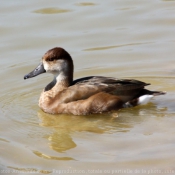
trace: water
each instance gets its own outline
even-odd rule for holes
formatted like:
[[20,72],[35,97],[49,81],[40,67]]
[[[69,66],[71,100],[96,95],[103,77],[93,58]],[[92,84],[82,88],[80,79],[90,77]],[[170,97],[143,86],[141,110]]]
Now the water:
[[[0,116],[1,120],[0,127],[1,134],[0,139],[0,166],[1,174],[19,174],[23,173],[30,174],[110,174],[175,174],[174,162],[175,140],[174,136],[175,132],[174,126],[175,118],[174,86],[175,70],[174,62],[175,56],[174,48],[175,40],[175,1],[171,0],[140,1],[136,0],[116,1],[111,0],[105,1],[62,1],[56,2],[52,0],[39,2],[33,0],[26,2],[20,0],[14,1],[10,0],[1,2],[0,13],[0,55],[1,59],[0,70],[1,77],[0,100]],[[99,75],[126,78],[133,78],[150,83],[149,89],[167,91],[166,95],[155,98],[147,105],[121,110],[117,113],[88,116],[59,115],[55,116],[43,113],[37,105],[40,92],[51,79],[51,75],[44,74],[29,80],[23,80],[23,76],[37,66],[44,52],[56,46],[64,47],[72,55],[75,66],[75,78],[92,75]]]

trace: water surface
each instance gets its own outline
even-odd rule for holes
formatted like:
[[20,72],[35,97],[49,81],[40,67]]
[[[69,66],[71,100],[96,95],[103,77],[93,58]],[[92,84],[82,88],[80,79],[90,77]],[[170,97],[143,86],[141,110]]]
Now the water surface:
[[[61,0],[57,2],[52,0],[39,2],[33,0],[26,2],[20,0],[14,1],[10,0],[1,2],[0,13],[0,55],[1,59],[0,70],[1,77],[0,100],[0,115],[1,119],[0,128],[1,133],[0,140],[0,166],[1,174],[25,173],[42,174],[112,174],[175,174],[175,139],[174,135],[175,111],[175,87],[175,54],[174,50],[175,40],[175,1],[161,0],[152,1],[148,0],[102,1],[98,0],[86,1],[82,0],[69,1]],[[48,50],[56,46],[64,47],[72,55],[75,66],[75,78],[92,75],[99,75],[126,78],[133,78],[150,83],[149,89],[167,91],[166,95],[155,98],[148,105],[122,110],[116,113],[87,116],[57,115],[53,116],[42,112],[37,105],[40,92],[51,79],[51,75],[44,74],[32,79],[24,81],[23,76],[37,66],[43,54]]]

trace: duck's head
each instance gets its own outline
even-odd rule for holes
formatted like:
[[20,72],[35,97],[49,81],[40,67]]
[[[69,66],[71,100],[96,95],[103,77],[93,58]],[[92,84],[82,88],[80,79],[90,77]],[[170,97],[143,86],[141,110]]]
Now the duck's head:
[[34,77],[38,75],[46,72],[51,73],[56,77],[54,78],[61,80],[68,79],[68,81],[72,81],[73,79],[73,62],[71,57],[68,52],[64,50],[65,49],[58,47],[56,47],[52,49],[47,51],[42,58],[42,60],[38,66],[31,72],[23,77],[26,79]]

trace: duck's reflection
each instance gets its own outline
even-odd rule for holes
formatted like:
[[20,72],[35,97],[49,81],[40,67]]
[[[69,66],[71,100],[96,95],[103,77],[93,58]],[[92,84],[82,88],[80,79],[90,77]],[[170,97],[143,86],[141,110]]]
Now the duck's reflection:
[[123,109],[117,113],[103,114],[87,116],[76,116],[63,114],[57,115],[52,115],[45,113],[40,110],[39,112],[38,110],[38,116],[40,119],[40,125],[46,127],[50,127],[54,129],[54,131],[51,135],[47,136],[46,136],[49,141],[50,148],[60,153],[65,152],[65,151],[76,147],[76,144],[73,138],[74,133],[79,132],[92,132],[98,134],[108,133],[121,132],[129,132],[131,128],[133,128],[136,124],[144,122],[146,119],[150,117],[150,115],[158,117],[163,116],[166,114],[166,108],[164,108],[158,109],[156,105],[150,103],[150,104],[145,106],[132,108]]
[[62,132],[55,132],[51,135],[48,138],[48,139],[50,143],[49,145],[51,149],[55,150],[56,151],[61,153],[72,148],[76,147],[76,145],[74,141],[72,139],[70,135],[61,131]]

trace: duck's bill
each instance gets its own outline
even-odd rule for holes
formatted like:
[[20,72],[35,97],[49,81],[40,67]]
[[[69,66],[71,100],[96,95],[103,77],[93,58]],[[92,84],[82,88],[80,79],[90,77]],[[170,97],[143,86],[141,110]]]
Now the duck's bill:
[[45,70],[43,65],[41,62],[33,71],[28,74],[24,76],[24,79],[26,79],[34,77],[38,75],[46,72],[46,70]]

